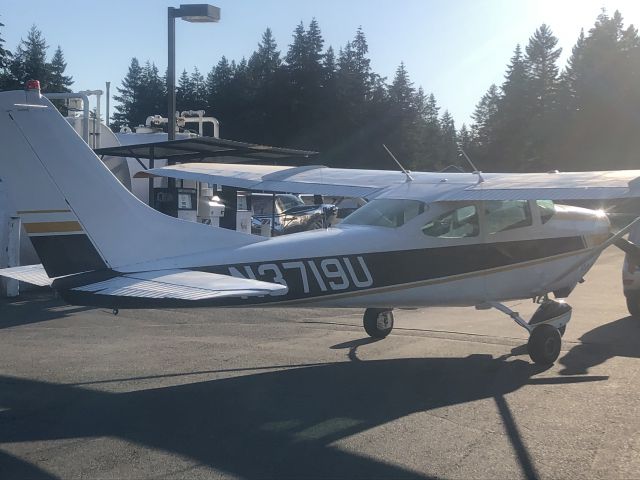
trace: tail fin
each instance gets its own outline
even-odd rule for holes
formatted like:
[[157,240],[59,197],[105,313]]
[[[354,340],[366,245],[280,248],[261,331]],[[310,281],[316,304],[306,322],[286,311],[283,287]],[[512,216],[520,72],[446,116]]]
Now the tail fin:
[[0,92],[0,178],[7,190],[10,204],[22,218],[25,229],[33,243],[49,276],[54,277],[103,268],[117,269],[122,266],[253,243],[262,238],[169,217],[148,207],[125,189],[68,124],[51,103],[36,90]]

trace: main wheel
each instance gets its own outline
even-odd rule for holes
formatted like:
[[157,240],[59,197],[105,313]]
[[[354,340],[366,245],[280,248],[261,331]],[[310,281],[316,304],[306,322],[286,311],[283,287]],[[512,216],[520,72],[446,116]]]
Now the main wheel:
[[394,320],[393,311],[386,309],[367,308],[365,311],[363,319],[364,329],[368,335],[374,338],[384,338],[390,334],[393,328]]
[[542,324],[534,329],[531,333],[528,343],[528,352],[534,363],[541,365],[552,365],[557,359],[561,350],[561,336],[559,330],[548,324]]
[[635,317],[640,318],[640,292],[635,292],[627,294],[626,299],[628,310],[630,314]]

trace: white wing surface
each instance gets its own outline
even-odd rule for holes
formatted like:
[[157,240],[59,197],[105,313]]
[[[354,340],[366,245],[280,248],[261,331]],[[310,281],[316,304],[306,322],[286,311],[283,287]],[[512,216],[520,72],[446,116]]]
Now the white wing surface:
[[[299,193],[357,197],[371,197],[378,191],[391,185],[405,183],[406,177],[402,172],[396,171],[331,168],[320,166],[291,167],[256,165],[201,163],[187,163],[139,172],[136,177],[156,176],[198,181],[256,191]],[[473,182],[473,175],[465,174],[468,182]],[[417,174],[422,180],[424,175],[440,175],[442,174]]]
[[615,171],[571,172],[549,173],[505,174],[484,174],[485,181],[462,189],[451,190],[441,196],[440,200],[535,200],[539,199],[552,200],[592,200],[640,197],[640,170],[623,170]]
[[[468,173],[412,172],[413,181],[407,184],[405,175],[399,171],[330,168],[321,166],[294,167],[232,164],[198,163],[188,163],[140,172],[137,177],[156,176],[198,181],[258,191],[299,193],[372,198],[382,194],[392,196],[402,193],[411,198],[422,198],[429,201],[455,201],[524,199],[577,200],[640,197],[640,170],[545,173],[483,173],[481,183],[477,174]],[[402,186],[400,190],[389,187]]]
[[72,290],[103,295],[143,298],[159,298],[185,300],[200,300],[229,297],[250,297],[267,295],[273,293],[286,293],[288,289],[283,285],[242,278],[237,278],[225,275],[187,270],[177,269],[126,274],[100,282],[73,288]]
[[32,265],[0,269],[0,276],[9,278],[38,286],[50,286],[54,279],[49,278],[42,264],[35,264],[37,265]]

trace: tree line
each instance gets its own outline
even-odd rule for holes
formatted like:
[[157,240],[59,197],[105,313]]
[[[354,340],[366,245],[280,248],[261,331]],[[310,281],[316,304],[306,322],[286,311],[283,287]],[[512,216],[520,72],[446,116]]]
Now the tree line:
[[[177,109],[181,111],[203,109],[220,119],[222,136],[245,141],[321,151],[321,162],[331,165],[377,168],[397,168],[382,148],[383,142],[410,168],[444,167],[456,161],[456,130],[452,116],[446,111],[441,114],[435,97],[414,86],[403,63],[399,65],[391,83],[371,70],[366,34],[359,28],[352,39],[336,52],[332,47],[324,48],[324,41],[318,23],[314,18],[306,28],[301,22],[296,28],[286,54],[280,52],[270,29],[266,29],[256,49],[248,59],[230,60],[224,56],[205,75],[197,69],[179,75],[176,91]],[[156,113],[164,114],[166,102],[165,80],[152,62],[141,63],[134,57],[115,98],[119,102],[114,115],[114,127],[143,124],[147,116]]]
[[[437,170],[453,165],[469,168],[459,155],[460,145],[483,171],[589,170],[638,167],[640,113],[640,39],[634,26],[625,26],[618,10],[611,16],[603,10],[590,30],[581,32],[564,67],[559,66],[560,49],[551,29],[546,24],[537,29],[524,47],[516,45],[501,85],[492,85],[476,106],[471,125],[457,129],[452,116],[438,105],[435,96],[414,85],[402,61],[390,81],[372,71],[366,37],[361,28],[339,51],[326,47],[317,20],[296,26],[286,52],[281,53],[268,27],[251,56],[237,61],[223,57],[205,73],[183,71],[177,82],[177,110],[204,110],[220,119],[222,136],[245,141],[321,151],[321,163],[336,166],[368,168],[396,168],[382,147],[385,143],[407,168],[418,170]],[[50,61],[46,60],[47,44],[35,25],[13,53],[5,49],[0,34],[0,89],[21,88],[27,78],[41,79],[44,91],[68,91],[73,79],[65,75],[66,64],[60,46]],[[141,125],[149,114],[166,114],[166,78],[150,60],[142,64],[134,57],[117,93],[112,128]]]
[[483,169],[496,171],[589,170],[640,167],[640,40],[637,29],[632,25],[624,27],[622,15],[617,10],[611,17],[603,10],[589,31],[580,33],[565,67],[561,71],[557,62],[562,50],[557,47],[557,39],[546,24],[536,30],[523,51],[518,44],[506,70],[504,82],[500,86],[492,85],[477,105],[473,116],[474,122],[470,131],[459,131],[459,137]]

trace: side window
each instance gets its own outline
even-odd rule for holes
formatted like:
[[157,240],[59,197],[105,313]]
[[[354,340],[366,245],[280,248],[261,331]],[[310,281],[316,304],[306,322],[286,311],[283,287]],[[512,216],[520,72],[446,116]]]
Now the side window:
[[531,212],[528,201],[524,200],[517,200],[513,201],[485,201],[485,221],[488,234],[493,234],[519,228],[530,226],[532,225],[532,219]]
[[479,234],[479,224],[477,210],[474,205],[468,205],[446,213],[422,226],[422,232],[428,236],[442,238],[457,238],[474,237]]
[[544,224],[548,222],[552,218],[555,213],[555,206],[553,200],[538,200],[536,201],[541,218],[541,223]]

